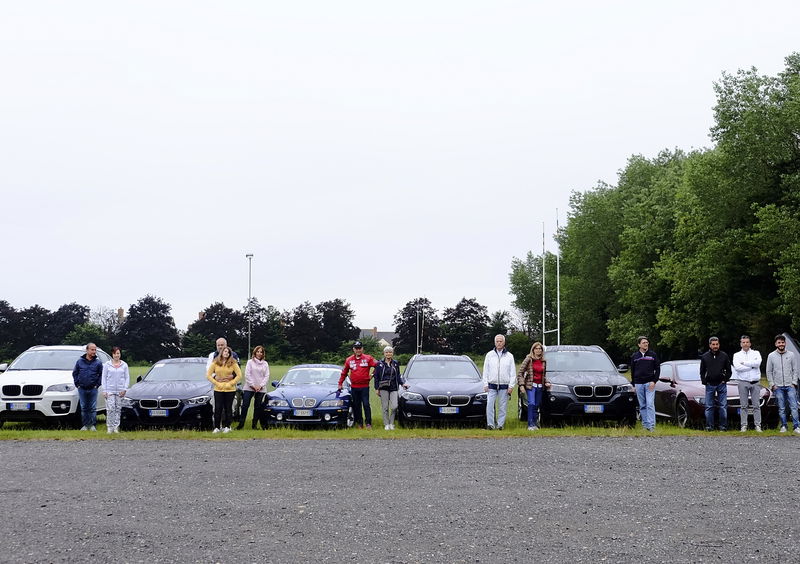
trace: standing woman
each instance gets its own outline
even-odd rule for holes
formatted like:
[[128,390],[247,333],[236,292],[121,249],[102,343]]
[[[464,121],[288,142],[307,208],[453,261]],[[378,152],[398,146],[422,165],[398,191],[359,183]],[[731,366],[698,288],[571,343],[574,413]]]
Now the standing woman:
[[245,384],[243,388],[243,404],[241,410],[240,419],[237,428],[239,430],[243,429],[250,404],[252,398],[255,397],[254,406],[254,411],[252,421],[252,429],[256,429],[261,414],[263,402],[266,392],[265,390],[270,374],[268,362],[265,359],[265,351],[264,347],[259,345],[253,349],[252,356],[248,361],[246,365],[245,376]]
[[520,395],[526,394],[528,403],[527,415],[528,419],[528,431],[538,430],[538,411],[542,401],[543,387],[549,388],[550,384],[546,379],[546,363],[543,345],[539,342],[534,342],[529,353],[525,358],[520,368],[517,379]]
[[210,365],[207,371],[207,379],[212,382],[214,389],[214,428],[213,433],[227,433],[231,431],[230,426],[233,419],[233,403],[236,392],[236,385],[243,378],[238,362],[234,360],[230,347],[225,346],[219,354]]
[[125,395],[129,385],[130,379],[128,364],[121,360],[121,351],[119,347],[115,346],[111,348],[112,359],[103,364],[102,370],[101,385],[103,389],[103,395],[106,400],[106,421],[108,434],[119,433],[121,406],[121,400]]
[[375,389],[381,401],[383,421],[385,430],[395,430],[394,421],[398,405],[398,396],[400,387],[407,387],[404,383],[400,374],[400,367],[398,362],[393,359],[393,348],[387,345],[384,349],[384,358],[376,365],[373,376]]

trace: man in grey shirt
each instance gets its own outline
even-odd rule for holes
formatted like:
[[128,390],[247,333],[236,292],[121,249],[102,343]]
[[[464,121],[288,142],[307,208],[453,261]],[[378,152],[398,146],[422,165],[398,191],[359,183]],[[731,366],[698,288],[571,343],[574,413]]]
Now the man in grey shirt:
[[787,401],[792,417],[794,434],[800,434],[800,422],[798,418],[798,412],[796,388],[798,381],[797,361],[793,352],[786,350],[786,340],[784,334],[780,334],[775,337],[776,350],[768,355],[766,371],[769,385],[776,398],[781,424],[780,433],[787,433],[787,419],[786,415]]

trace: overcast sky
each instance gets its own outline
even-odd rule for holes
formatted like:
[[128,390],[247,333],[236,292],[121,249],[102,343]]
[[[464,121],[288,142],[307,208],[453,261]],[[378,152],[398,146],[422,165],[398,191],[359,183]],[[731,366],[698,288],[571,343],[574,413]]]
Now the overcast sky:
[[557,207],[565,223],[570,192],[590,190],[601,180],[613,184],[632,153],[655,157],[662,148],[708,148],[714,98],[713,84],[723,73],[753,66],[771,76],[783,69],[783,58],[797,49],[800,3],[793,1],[552,2],[470,1],[300,1],[202,2],[40,1],[0,3],[0,166],[2,250],[0,297],[20,309],[36,304],[52,309],[73,301],[93,307],[127,307],[148,293],[170,302],[179,330],[215,301],[240,309],[248,295],[248,253],[252,253],[252,293],[262,304],[284,309],[341,297],[352,305],[357,326],[392,330],[392,317],[408,300],[425,295],[440,312],[467,296],[494,310],[510,308],[508,277],[512,258],[541,252],[543,222],[551,251]]

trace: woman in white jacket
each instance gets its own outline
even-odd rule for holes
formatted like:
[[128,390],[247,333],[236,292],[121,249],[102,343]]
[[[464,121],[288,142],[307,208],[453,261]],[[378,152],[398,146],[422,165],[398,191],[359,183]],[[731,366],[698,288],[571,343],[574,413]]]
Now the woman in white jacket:
[[130,378],[128,365],[121,358],[121,352],[120,348],[115,346],[111,348],[112,359],[103,365],[102,376],[102,381],[103,395],[106,400],[106,424],[108,433],[119,433],[121,406],[121,400],[125,395],[129,385]]

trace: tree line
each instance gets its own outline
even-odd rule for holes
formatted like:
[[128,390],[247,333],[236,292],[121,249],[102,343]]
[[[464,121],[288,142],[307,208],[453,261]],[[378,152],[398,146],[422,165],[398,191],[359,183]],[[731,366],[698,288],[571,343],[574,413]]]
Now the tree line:
[[[719,335],[724,347],[735,351],[741,334],[748,334],[760,350],[770,350],[775,333],[800,329],[800,122],[800,53],[785,58],[785,70],[772,77],[759,74],[755,68],[724,74],[714,86],[716,97],[711,148],[688,151],[666,149],[654,158],[633,155],[621,171],[616,185],[600,184],[590,191],[572,193],[567,223],[556,236],[561,254],[562,342],[581,344],[595,343],[620,352],[632,349],[637,335],[646,333],[664,356],[690,358],[706,347],[708,336]],[[513,260],[510,278],[515,307],[521,308],[535,335],[541,326],[541,254]],[[555,256],[547,254],[547,271],[554,274]],[[555,296],[547,295],[548,313],[555,312]]]
[[[262,306],[255,297],[241,309],[233,309],[220,302],[213,303],[204,309],[185,331],[178,331],[171,313],[171,305],[156,296],[147,295],[130,306],[125,316],[121,310],[100,307],[97,311],[76,303],[65,304],[52,312],[38,305],[16,311],[7,301],[0,300],[0,359],[9,360],[33,345],[71,344],[80,345],[93,342],[107,351],[114,345],[120,346],[128,360],[150,362],[165,358],[181,356],[205,356],[214,349],[215,339],[224,336],[233,349],[247,356],[249,327],[251,345],[263,344],[271,361],[296,362],[341,362],[351,351],[352,342],[360,337],[361,330],[353,325],[355,315],[349,303],[339,298],[313,305],[305,302],[290,310],[280,311],[273,306]],[[465,354],[480,354],[491,348],[493,334],[507,334],[513,327],[510,314],[503,310],[492,314],[474,299],[464,298],[451,308],[444,308],[441,315],[425,297],[408,301],[394,316],[396,338],[392,341],[398,354],[413,354],[419,348],[425,352]],[[361,339],[370,354],[381,355],[377,339],[366,337]],[[520,335],[522,346],[529,346],[526,335]]]

